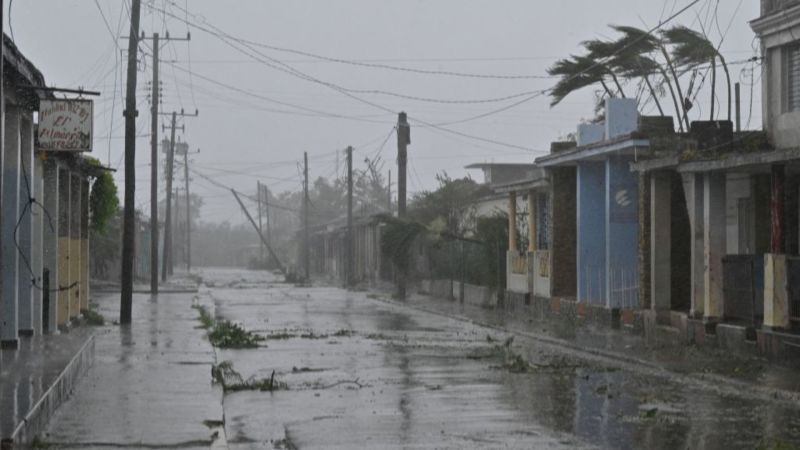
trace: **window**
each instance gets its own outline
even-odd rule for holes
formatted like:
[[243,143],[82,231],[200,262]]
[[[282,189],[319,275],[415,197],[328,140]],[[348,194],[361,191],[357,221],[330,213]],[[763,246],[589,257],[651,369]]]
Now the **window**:
[[793,45],[785,47],[786,77],[786,112],[800,111],[800,45]]

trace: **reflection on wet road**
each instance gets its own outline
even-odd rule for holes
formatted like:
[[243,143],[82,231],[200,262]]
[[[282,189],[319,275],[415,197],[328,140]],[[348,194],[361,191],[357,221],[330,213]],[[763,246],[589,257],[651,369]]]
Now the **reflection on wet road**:
[[216,361],[229,360],[244,377],[268,378],[271,374],[289,387],[275,392],[245,391],[225,394],[224,405],[228,443],[232,449],[292,445],[301,448],[702,448],[715,449],[754,448],[764,443],[800,441],[800,407],[792,403],[749,400],[684,385],[674,379],[605,365],[516,336],[512,343],[505,340],[511,335],[383,301],[370,294],[330,288],[301,288],[269,282],[269,275],[237,271],[209,271],[202,274],[207,285],[202,294],[212,298],[216,316],[233,320],[268,338],[265,347],[252,350],[216,350]]

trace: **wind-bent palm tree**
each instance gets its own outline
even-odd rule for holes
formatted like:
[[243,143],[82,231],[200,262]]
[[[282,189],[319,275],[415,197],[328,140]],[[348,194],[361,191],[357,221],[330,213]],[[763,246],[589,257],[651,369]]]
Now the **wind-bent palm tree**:
[[579,56],[573,55],[568,58],[560,60],[548,69],[547,73],[552,76],[560,76],[559,80],[550,92],[551,102],[551,107],[556,105],[562,101],[569,94],[582,88],[600,83],[608,96],[614,96],[606,84],[604,80],[605,73],[603,68],[592,59],[586,56]]
[[665,39],[673,47],[672,54],[676,65],[689,70],[705,64],[710,64],[712,72],[711,103],[711,120],[714,120],[716,85],[716,64],[718,58],[726,75],[728,91],[728,121],[732,119],[731,111],[732,107],[731,78],[725,59],[716,46],[703,34],[684,26],[676,26],[662,32]]
[[[617,41],[601,41],[597,40],[587,41],[583,44],[593,56],[602,58],[607,61],[607,66],[612,74],[616,73],[627,79],[643,78],[662,117],[664,113],[659,100],[659,96],[650,81],[650,75],[656,72],[659,66],[656,61],[648,57],[656,48],[651,39],[646,39],[648,35],[632,37],[624,33]],[[617,27],[611,26],[618,31],[622,31]]]
[[610,76],[614,82],[617,88],[619,94],[622,98],[626,98],[625,94],[617,76],[613,68],[614,60],[617,57],[615,43],[598,40],[590,40],[582,42],[582,44],[588,53],[585,57],[592,59],[604,73]]
[[[684,130],[684,123],[689,126],[679,78],[672,62],[665,43],[655,35],[647,31],[631,26],[612,25],[611,28],[623,35],[616,42],[622,52],[630,55],[643,57],[648,59],[653,63],[652,67],[654,71],[649,73],[660,73],[671,95],[676,113],[680,130]],[[660,52],[665,61],[666,68],[649,55]],[[643,66],[647,66],[651,62],[641,61]],[[667,69],[672,76],[670,79]]]
[[646,56],[636,55],[621,57],[615,60],[615,69],[624,77],[630,79],[641,78],[646,85],[650,93],[651,97],[654,101],[661,116],[666,116],[659,99],[660,95],[656,90],[650,80],[650,76],[655,73],[658,73],[660,66],[655,60]]

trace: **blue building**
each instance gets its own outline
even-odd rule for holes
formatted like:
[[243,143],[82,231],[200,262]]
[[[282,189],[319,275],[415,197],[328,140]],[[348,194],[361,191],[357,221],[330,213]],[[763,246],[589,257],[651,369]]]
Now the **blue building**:
[[636,160],[638,154],[650,148],[649,140],[636,130],[640,127],[636,100],[612,98],[605,101],[605,122],[580,124],[577,131],[577,147],[536,159],[537,166],[547,168],[574,167],[576,175],[576,264],[577,302],[612,309],[639,309],[639,269],[638,265],[639,225],[639,194],[638,175],[630,170],[630,164]]

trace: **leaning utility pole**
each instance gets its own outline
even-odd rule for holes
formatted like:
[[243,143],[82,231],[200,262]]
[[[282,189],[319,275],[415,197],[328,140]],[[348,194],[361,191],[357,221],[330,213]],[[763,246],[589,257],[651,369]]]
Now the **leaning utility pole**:
[[166,216],[164,221],[165,227],[165,233],[163,246],[162,277],[162,281],[166,281],[167,273],[171,274],[173,270],[172,207],[172,188],[174,172],[175,136],[176,129],[180,128],[182,132],[185,132],[185,125],[178,127],[176,125],[176,119],[179,114],[182,117],[196,117],[200,114],[197,109],[194,114],[186,114],[182,109],[179,113],[173,111],[171,114],[171,136],[169,148],[167,149],[166,178],[166,197],[165,212]]
[[[406,197],[407,155],[407,147],[410,143],[410,127],[407,120],[407,116],[405,112],[399,113],[397,129],[398,155],[398,218],[402,220],[406,217]],[[408,249],[401,249],[404,253],[403,258],[403,262],[399,268],[397,279],[398,288],[397,295],[399,299],[406,299],[406,284],[408,260]]]
[[150,182],[151,194],[151,225],[150,274],[151,294],[158,295],[158,264],[159,260],[158,249],[159,236],[158,219],[158,122],[159,93],[160,89],[158,74],[159,64],[159,33],[154,33],[152,38],[153,40],[153,73],[152,88],[151,111],[151,178]]
[[346,287],[352,287],[354,280],[354,254],[353,249],[354,245],[353,232],[353,175],[352,156],[353,148],[348,146],[346,150],[347,164],[347,224],[346,247]]
[[266,241],[263,235],[258,228],[257,225],[249,212],[241,200],[238,194],[235,190],[231,189],[232,193],[251,224],[259,235],[259,237],[265,244],[269,252],[278,266],[279,270],[286,276],[286,270],[284,265],[282,264],[270,245]]
[[303,242],[305,279],[306,283],[310,283],[310,253],[309,230],[309,201],[308,160],[307,152],[304,152],[304,199],[303,203],[304,225],[304,238]]
[[137,57],[140,13],[140,0],[132,0],[130,15],[131,23],[129,36],[127,78],[125,118],[125,181],[123,237],[122,248],[121,277],[120,324],[130,324],[132,319],[133,267],[135,240],[135,176],[136,126],[135,122],[137,114],[136,105]]

